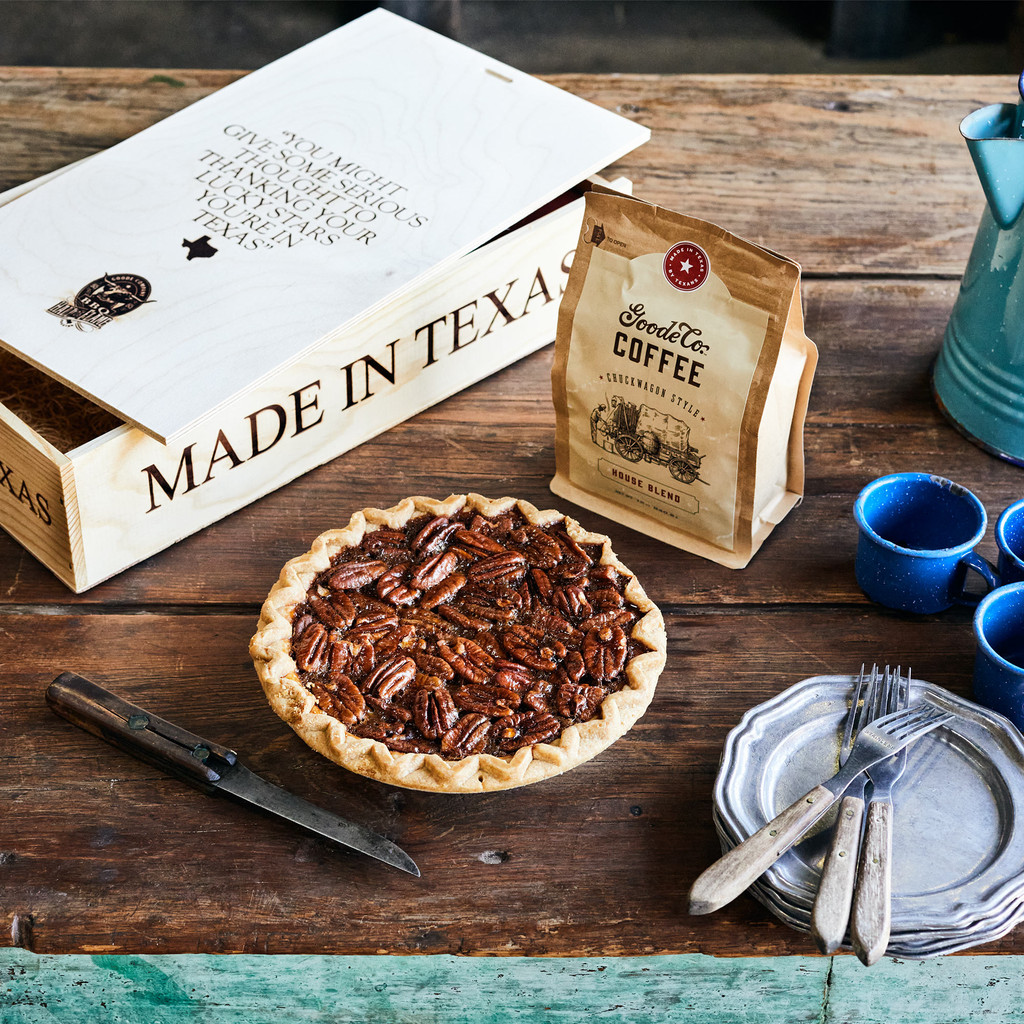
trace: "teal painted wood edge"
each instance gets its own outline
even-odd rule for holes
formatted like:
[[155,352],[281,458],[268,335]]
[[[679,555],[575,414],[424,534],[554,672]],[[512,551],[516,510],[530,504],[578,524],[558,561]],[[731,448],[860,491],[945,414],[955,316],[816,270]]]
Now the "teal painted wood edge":
[[15,948],[0,951],[0,1019],[5,1024],[77,1024],[84,1021],[117,1024],[221,1024],[228,1021],[249,1024],[486,1024],[514,1021],[560,1024],[594,1016],[611,1024],[736,1022],[774,1024],[778,1022],[952,1024],[982,1017],[988,1022],[1024,1021],[1019,996],[1022,957],[960,957],[913,963],[888,960],[866,970],[854,958],[780,957],[732,958],[692,955],[609,958],[508,958],[249,955],[37,955]]

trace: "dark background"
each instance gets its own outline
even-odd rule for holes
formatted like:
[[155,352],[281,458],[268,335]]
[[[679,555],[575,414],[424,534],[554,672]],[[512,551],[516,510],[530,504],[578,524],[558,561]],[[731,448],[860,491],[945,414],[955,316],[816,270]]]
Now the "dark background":
[[382,4],[349,0],[0,0],[0,64],[16,65],[256,68],[377,6],[387,7],[527,72],[628,72],[671,73],[767,72],[992,73],[1018,74],[1024,66],[1024,4],[1019,0],[807,0],[536,0],[393,0]]

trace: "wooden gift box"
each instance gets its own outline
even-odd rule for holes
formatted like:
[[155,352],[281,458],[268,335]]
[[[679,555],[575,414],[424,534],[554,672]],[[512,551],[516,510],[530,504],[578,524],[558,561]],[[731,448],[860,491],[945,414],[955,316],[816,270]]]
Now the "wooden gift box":
[[409,292],[380,316],[347,336],[323,345],[197,424],[184,438],[166,445],[116,417],[7,352],[0,358],[0,525],[77,593],[91,587],[554,340],[559,299],[581,225],[583,185],[554,209],[461,258],[445,277]]
[[0,524],[77,592],[86,589],[544,345],[554,338],[557,306],[582,218],[582,182],[647,139],[647,129],[381,10],[375,10],[99,154],[0,196]]

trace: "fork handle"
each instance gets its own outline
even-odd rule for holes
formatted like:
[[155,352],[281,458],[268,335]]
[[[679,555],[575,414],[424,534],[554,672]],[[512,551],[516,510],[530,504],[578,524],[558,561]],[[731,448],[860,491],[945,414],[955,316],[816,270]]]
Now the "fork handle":
[[888,945],[891,923],[891,841],[892,805],[889,800],[881,799],[868,804],[867,821],[852,916],[851,931],[852,945],[859,959],[866,965],[871,966],[884,954]]
[[860,845],[864,808],[863,798],[849,794],[841,802],[832,840],[824,865],[811,919],[811,934],[819,950],[825,954],[833,954],[843,942],[849,922],[857,869],[857,855]]
[[836,796],[823,785],[819,785],[797,800],[750,837],[728,852],[703,872],[694,883],[689,893],[689,914],[696,915],[710,913],[729,903],[744,891],[784,853],[800,839],[815,822],[819,820],[836,800]]

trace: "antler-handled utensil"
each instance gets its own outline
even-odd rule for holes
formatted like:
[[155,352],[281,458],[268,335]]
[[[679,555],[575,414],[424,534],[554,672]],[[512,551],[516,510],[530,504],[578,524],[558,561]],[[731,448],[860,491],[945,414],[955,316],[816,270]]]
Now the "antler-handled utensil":
[[952,720],[953,716],[930,704],[923,704],[879,719],[861,730],[846,763],[836,775],[815,787],[788,807],[749,838],[728,852],[700,875],[690,890],[689,913],[694,914],[710,913],[727,904],[746,889],[821,818],[857,776],[876,763],[894,754],[927,732]]
[[[860,775],[852,782],[840,805],[831,843],[824,862],[821,878],[811,917],[811,935],[822,954],[832,954],[842,944],[848,926],[855,882],[863,819],[866,776]],[[845,766],[859,731],[880,715],[879,708],[885,708],[885,702],[878,692],[890,684],[891,674],[887,666],[880,687],[877,664],[866,678],[863,665],[852,691],[850,709],[847,714],[839,754],[839,767]]]
[[[891,923],[892,789],[906,768],[907,752],[905,748],[895,755],[872,766],[866,771],[871,786],[850,928],[852,945],[859,959],[866,965],[872,965],[883,955],[888,945]],[[901,694],[898,672],[895,690],[888,696],[887,711],[906,706],[909,702],[910,676],[908,671],[905,688]]]

